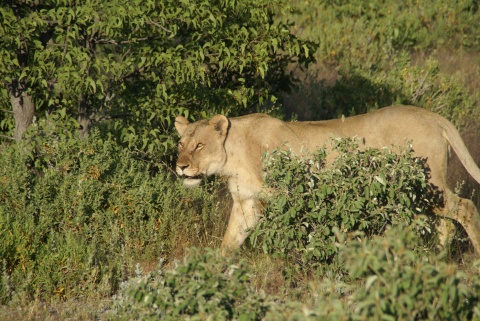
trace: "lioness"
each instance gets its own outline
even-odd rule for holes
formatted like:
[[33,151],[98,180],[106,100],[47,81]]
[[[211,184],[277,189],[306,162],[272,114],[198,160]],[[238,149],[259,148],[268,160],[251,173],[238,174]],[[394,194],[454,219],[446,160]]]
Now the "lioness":
[[412,106],[392,106],[362,115],[334,120],[309,122],[284,122],[264,114],[256,114],[228,119],[222,115],[217,115],[209,120],[202,120],[192,123],[182,116],[178,116],[175,121],[175,126],[181,137],[178,146],[179,153],[176,168],[178,175],[183,176],[185,185],[196,186],[200,184],[202,177],[215,174],[228,178],[228,187],[233,199],[233,205],[227,229],[222,241],[221,248],[222,255],[240,247],[248,235],[248,230],[256,225],[260,212],[257,196],[262,188],[263,177],[262,168],[262,154],[267,151],[271,151],[286,144],[298,154],[303,148],[312,151],[324,146],[328,149],[328,140],[332,137],[358,137],[366,147],[379,148],[393,146],[404,146],[408,140],[412,142],[415,156],[425,158],[431,172],[430,182],[443,192],[443,204],[439,204],[435,213],[455,220],[461,224],[468,234],[477,255],[480,255],[480,217],[475,206],[471,200],[458,197],[447,187],[446,176],[448,145],[452,146],[464,166],[476,181],[480,183],[480,171],[465,146],[458,132],[450,122],[438,114]]

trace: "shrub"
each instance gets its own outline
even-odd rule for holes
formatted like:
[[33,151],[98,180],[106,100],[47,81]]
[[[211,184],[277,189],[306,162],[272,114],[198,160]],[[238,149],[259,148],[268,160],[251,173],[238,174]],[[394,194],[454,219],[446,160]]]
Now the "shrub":
[[210,236],[218,231],[218,217],[214,219],[215,215],[220,214],[217,194],[212,192],[219,185],[211,185],[205,189],[187,190],[163,167],[158,168],[135,158],[129,150],[119,147],[113,139],[102,139],[97,131],[93,131],[87,139],[83,140],[67,135],[37,136],[27,144],[3,146],[0,155],[0,260],[3,272],[0,281],[0,302],[5,303],[12,299],[33,298],[43,299],[109,295],[115,291],[119,282],[129,275],[133,269],[133,262],[155,261],[159,255],[169,256],[174,249],[213,242]]
[[480,281],[477,275],[469,275],[460,271],[458,266],[442,262],[440,258],[428,255],[417,232],[424,225],[423,221],[415,220],[409,225],[401,224],[387,229],[384,235],[366,239],[362,237],[362,233],[352,233],[348,237],[337,230],[339,256],[347,274],[349,282],[333,282],[325,278],[319,282],[318,286],[310,290],[311,298],[317,298],[308,305],[291,298],[282,299],[256,291],[251,281],[256,277],[251,273],[252,267],[241,260],[219,256],[217,251],[192,249],[188,257],[181,263],[169,269],[162,266],[146,275],[137,270],[137,276],[123,283],[118,295],[114,297],[112,308],[109,315],[110,319],[167,320],[358,320],[372,319],[376,320],[419,319],[466,320],[480,317],[479,301]]
[[170,270],[165,270],[161,267],[144,276],[139,275],[135,278],[122,285],[123,290],[114,302],[116,314],[123,319],[156,320],[255,320],[262,320],[268,308],[268,304],[265,293],[256,293],[250,282],[253,277],[249,272],[244,261],[236,261],[220,256],[218,252],[207,249],[203,251],[191,249],[189,254],[182,263]]
[[109,312],[109,319],[168,320],[263,320],[267,321],[290,320],[337,320],[348,315],[348,311],[339,300],[328,299],[312,309],[308,309],[304,304],[293,300],[282,300],[255,289],[252,282],[255,277],[251,271],[251,266],[241,259],[221,257],[216,250],[206,249],[202,250],[191,248],[188,256],[181,263],[170,269],[163,267],[162,262],[157,269],[144,275],[141,270],[137,270],[137,276],[126,281],[121,284],[119,293],[114,298],[112,308]]
[[363,285],[348,299],[353,306],[354,314],[359,319],[392,320],[468,320],[480,318],[480,281],[477,274],[469,275],[459,270],[458,265],[446,263],[432,256],[428,257],[421,253],[423,249],[411,227],[399,226],[388,231],[384,237],[374,237],[370,240],[353,240],[350,245],[340,250],[340,255],[352,278],[362,278]]
[[338,240],[333,231],[336,227],[342,232],[363,231],[367,236],[383,233],[388,225],[411,222],[413,218],[428,211],[434,201],[431,196],[433,191],[426,181],[426,177],[424,160],[413,157],[411,147],[400,149],[397,153],[387,149],[379,150],[370,148],[362,151],[357,151],[358,145],[354,139],[335,140],[333,150],[338,154],[331,165],[324,166],[326,155],[325,149],[318,150],[310,157],[297,157],[291,151],[279,150],[267,155],[264,164],[264,169],[268,174],[264,184],[272,193],[271,197],[267,198],[264,213],[251,236],[251,242],[262,247],[265,252],[285,257],[295,254],[301,262],[329,262],[337,252],[335,244]]

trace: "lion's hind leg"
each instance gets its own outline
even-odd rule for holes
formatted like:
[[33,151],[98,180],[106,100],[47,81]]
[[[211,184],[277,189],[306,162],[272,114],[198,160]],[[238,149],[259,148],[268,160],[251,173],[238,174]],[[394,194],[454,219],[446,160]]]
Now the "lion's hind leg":
[[444,201],[445,205],[442,211],[441,215],[452,219],[460,223],[467,233],[477,256],[480,256],[480,216],[476,207],[472,201],[468,199],[462,198],[455,194],[447,188],[444,193]]

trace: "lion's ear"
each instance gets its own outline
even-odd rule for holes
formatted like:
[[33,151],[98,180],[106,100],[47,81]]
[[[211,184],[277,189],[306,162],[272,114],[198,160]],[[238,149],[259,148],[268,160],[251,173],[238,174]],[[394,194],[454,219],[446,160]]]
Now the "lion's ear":
[[175,127],[180,135],[181,136],[182,136],[189,122],[185,117],[181,116],[177,116],[175,120]]
[[228,120],[225,116],[221,115],[216,115],[210,119],[209,124],[209,125],[213,127],[213,129],[219,133],[219,136],[226,136],[229,125],[229,121]]

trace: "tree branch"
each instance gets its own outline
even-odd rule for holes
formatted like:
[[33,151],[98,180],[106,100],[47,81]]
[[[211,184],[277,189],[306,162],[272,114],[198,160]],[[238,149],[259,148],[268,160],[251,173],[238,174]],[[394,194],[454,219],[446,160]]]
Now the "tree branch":
[[111,39],[95,39],[94,42],[96,44],[115,44],[113,45],[127,44],[134,43],[138,41],[143,41],[157,39],[153,37],[144,37],[142,38],[137,38],[134,40],[128,40],[118,41]]
[[15,140],[15,138],[10,136],[5,136],[7,135],[0,134],[0,138],[3,138],[11,140]]
[[166,32],[172,34],[170,33],[174,33],[171,30],[167,29],[157,22],[151,21],[149,22],[147,22],[147,24],[156,26],[160,28]]

